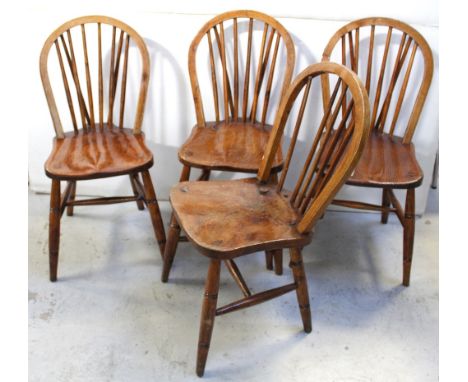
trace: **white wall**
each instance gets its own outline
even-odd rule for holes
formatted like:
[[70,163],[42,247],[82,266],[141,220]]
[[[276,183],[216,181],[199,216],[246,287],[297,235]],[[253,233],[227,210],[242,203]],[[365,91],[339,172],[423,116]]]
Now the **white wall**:
[[[234,9],[255,9],[277,17],[291,34],[296,44],[296,74],[310,64],[320,61],[322,51],[330,36],[341,26],[353,19],[370,16],[381,16],[397,18],[410,24],[422,33],[433,50],[435,65],[433,82],[413,141],[415,145],[418,158],[425,174],[424,184],[417,191],[417,213],[423,213],[425,206],[432,173],[432,168],[438,145],[438,66],[439,61],[438,32],[438,3],[434,0],[379,2],[369,0],[353,2],[343,1],[318,2],[292,0],[285,2],[261,1],[154,1],[109,2],[107,1],[44,1],[24,5],[21,14],[21,30],[18,39],[24,39],[20,50],[21,60],[18,64],[18,70],[22,67],[22,75],[13,81],[23,87],[18,102],[28,107],[12,106],[21,117],[21,126],[28,129],[28,173],[31,190],[48,193],[51,181],[44,174],[43,165],[50,151],[53,135],[53,130],[39,75],[38,64],[39,53],[46,38],[54,29],[69,19],[84,15],[103,14],[120,19],[133,27],[146,40],[152,61],[150,89],[143,128],[155,158],[155,165],[151,171],[159,199],[167,199],[170,187],[177,182],[181,167],[177,158],[178,147],[183,143],[195,121],[194,109],[187,69],[187,56],[189,44],[201,26],[215,14]],[[126,176],[121,178],[82,182],[78,186],[78,194],[115,194],[131,192]],[[369,189],[344,187],[340,196],[380,203],[381,194]]]

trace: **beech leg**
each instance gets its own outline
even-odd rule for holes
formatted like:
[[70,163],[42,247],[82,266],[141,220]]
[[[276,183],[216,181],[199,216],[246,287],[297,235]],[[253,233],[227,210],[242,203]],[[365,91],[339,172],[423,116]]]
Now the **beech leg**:
[[310,333],[312,329],[311,318],[311,314],[308,291],[306,275],[305,274],[303,264],[301,251],[296,248],[291,248],[290,251],[291,259],[290,266],[292,269],[293,274],[296,285],[296,292],[301,316],[303,323],[305,333]]
[[388,220],[389,213],[390,201],[389,190],[383,187],[382,192],[382,206],[384,209],[381,214],[381,223],[383,224],[387,224]]
[[147,170],[142,172],[143,183],[144,185],[145,198],[150,215],[154,231],[158,244],[160,251],[161,256],[164,260],[164,251],[166,240],[164,225],[162,220],[160,211],[156,196],[151,179],[149,172]]
[[209,267],[205,285],[205,290],[201,315],[199,336],[197,357],[196,372],[199,377],[203,376],[209,349],[214,324],[219,287],[220,269],[220,260],[212,259]]
[[[138,198],[139,194],[136,184],[135,186],[135,182],[134,177],[138,177],[138,174],[130,174],[129,176],[132,189],[134,195]],[[136,202],[138,210],[144,210],[144,205],[143,201],[139,199]]]
[[57,279],[57,273],[59,249],[60,233],[60,225],[61,211],[60,204],[61,200],[60,187],[60,181],[53,178],[51,189],[50,207],[49,218],[49,263],[50,281],[55,282]]
[[404,229],[403,250],[403,286],[409,286],[410,282],[410,275],[411,271],[413,250],[415,227],[415,188],[407,190],[405,206],[404,224],[403,231]]

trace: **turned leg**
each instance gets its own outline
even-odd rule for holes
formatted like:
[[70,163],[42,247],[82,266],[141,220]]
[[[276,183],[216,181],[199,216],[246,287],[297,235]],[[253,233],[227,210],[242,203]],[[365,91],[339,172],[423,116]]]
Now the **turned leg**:
[[415,188],[407,190],[405,206],[404,224],[403,231],[404,229],[403,250],[403,286],[409,286],[410,280],[410,274],[411,270],[413,249],[415,228]]
[[282,264],[283,262],[282,251],[281,249],[279,250],[275,250],[265,251],[266,263],[266,268],[269,270],[275,270],[275,274],[280,275],[282,275],[283,272],[283,268]]
[[[69,202],[73,202],[75,200],[76,192],[76,181],[70,181],[71,185],[70,195],[68,200]],[[73,212],[74,206],[72,205],[68,205],[67,208],[67,216],[73,216]]]
[[147,170],[142,172],[142,176],[143,180],[146,204],[149,211],[153,227],[160,251],[162,259],[164,256],[164,249],[166,240],[165,231],[158,203],[149,172]]
[[[171,217],[168,238],[165,249],[163,260],[163,268],[161,276],[161,282],[167,282],[172,265],[175,255],[180,236],[180,227],[173,213],[172,212]],[[189,180],[191,167],[184,165],[180,177],[179,182],[181,182]]]
[[278,275],[282,275],[283,273],[283,258],[282,251],[281,249],[279,250],[274,250],[273,253],[274,264],[275,270],[275,274]]
[[161,282],[167,282],[172,265],[175,255],[180,235],[180,227],[173,213],[171,219],[166,245],[165,247],[163,267],[161,278]]
[[197,359],[196,372],[199,377],[203,376],[209,349],[214,323],[219,286],[220,270],[220,261],[212,259],[209,267],[205,285],[205,290],[201,315]]
[[[274,269],[276,275],[282,275],[283,273],[283,265],[282,267],[283,259],[282,250],[281,249],[277,250],[265,251],[266,261],[266,267],[269,271]],[[278,178],[277,173],[275,173],[270,176],[270,180],[269,181],[275,184],[278,182]]]
[[201,174],[198,179],[200,181],[208,181],[210,177],[211,171],[212,170],[207,169],[203,169]]
[[305,332],[310,333],[312,329],[311,320],[311,314],[308,291],[306,275],[305,274],[303,264],[301,251],[296,248],[291,248],[290,251],[291,256],[291,260],[290,265],[292,269],[295,282],[297,286],[296,290],[298,302]]
[[389,189],[383,188],[382,191],[382,206],[384,209],[381,214],[381,223],[385,225],[388,221],[390,202]]
[[53,179],[51,189],[50,207],[49,218],[49,261],[50,281],[55,282],[57,279],[57,272],[59,248],[60,230],[60,226],[61,210],[60,205],[61,201],[60,184],[60,180]]
[[[140,195],[137,187],[135,178],[139,179],[138,178],[139,174],[130,174],[129,176],[132,189],[133,193],[136,196],[134,197],[139,197],[139,195]],[[140,199],[139,198],[136,202],[138,210],[144,210],[144,204],[142,200]]]
[[273,251],[265,251],[266,264],[266,268],[269,270],[273,270]]

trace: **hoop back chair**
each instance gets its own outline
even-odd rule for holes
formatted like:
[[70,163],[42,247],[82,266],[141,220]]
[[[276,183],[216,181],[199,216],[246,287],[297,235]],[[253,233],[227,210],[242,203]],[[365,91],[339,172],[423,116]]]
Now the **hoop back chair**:
[[[203,376],[215,317],[260,303],[294,290],[296,291],[305,332],[311,332],[311,315],[306,278],[302,261],[301,249],[310,242],[314,225],[352,171],[359,158],[369,133],[369,104],[364,86],[353,72],[341,65],[333,63],[321,63],[310,66],[300,73],[287,92],[279,109],[256,179],[205,182],[201,181],[183,181],[171,189],[170,198],[176,220],[185,231],[189,239],[202,254],[211,258],[206,280],[200,327],[196,374]],[[281,250],[289,247],[294,282],[253,295],[233,259],[259,251]],[[244,295],[242,299],[217,308],[221,261],[223,261]],[[321,101],[320,76],[332,76],[336,86],[320,119],[322,107],[318,107],[314,125],[304,116],[306,109],[310,111],[312,105]],[[272,181],[271,174],[287,122],[293,126],[291,141],[285,159],[284,168],[278,181]],[[306,145],[309,149],[306,156],[296,157],[296,147],[303,136],[298,130],[310,135]],[[165,257],[163,274],[169,271],[172,259]],[[290,170],[296,167],[301,171],[297,174]],[[169,241],[175,239],[169,236],[167,246],[174,245]],[[289,192],[284,186],[289,184],[293,186]],[[311,93],[319,93],[319,97],[313,97]]]
[[[275,19],[263,13],[247,10],[225,12],[215,17],[203,26],[195,37],[189,49],[188,65],[197,121],[189,137],[179,150],[179,159],[183,166],[180,181],[189,180],[191,167],[202,169],[200,180],[209,180],[211,170],[217,170],[255,174],[258,170],[272,126],[268,122],[273,119],[281,98],[284,94],[291,81],[295,62],[295,50],[293,41],[286,29]],[[272,270],[272,258],[275,257],[277,274],[282,272],[279,254],[269,253],[267,255],[267,267]],[[282,165],[282,153],[279,149],[273,164],[273,173],[279,172]],[[172,218],[168,235],[179,237],[180,233],[176,220]],[[212,82],[209,86],[200,87],[199,79]],[[168,247],[169,256],[176,251],[176,247]],[[170,240],[176,246],[178,242]]]
[[[356,169],[345,184],[356,186],[382,188],[382,200],[381,205],[345,200],[334,200],[333,204],[353,208],[381,211],[381,223],[387,224],[389,212],[395,213],[403,227],[403,285],[409,286],[413,250],[415,223],[415,188],[421,185],[423,178],[423,173],[417,161],[412,140],[430,85],[433,73],[433,59],[430,47],[421,34],[409,25],[395,19],[371,17],[354,21],[342,27],[332,36],[323,52],[322,62],[334,61],[339,62],[355,71],[362,78],[369,96],[371,108],[371,131],[367,145]],[[394,193],[393,189],[406,189],[406,201],[403,209]],[[325,77],[323,84],[323,93],[326,98],[330,89]]]
[[[147,205],[161,254],[163,254],[165,242],[165,232],[150,175],[148,170],[153,164],[153,155],[144,143],[144,135],[141,130],[149,78],[149,55],[144,41],[135,30],[118,20],[103,16],[85,16],[68,21],[53,32],[46,41],[40,55],[40,73],[55,132],[52,150],[45,164],[46,175],[52,179],[49,230],[49,251],[50,281],[56,281],[59,249],[60,220],[66,208],[69,216],[73,215],[73,206],[117,203],[135,201],[140,211]],[[78,181],[110,177],[128,175],[134,195],[77,200],[75,196]],[[129,56],[140,62],[141,79],[137,80],[138,94],[134,119],[131,128],[124,127],[127,93],[128,66],[131,61]],[[71,131],[65,131],[63,122],[68,114]],[[61,195],[61,180],[66,182],[66,188]],[[53,81],[53,64],[59,77]],[[62,103],[56,101],[64,91]],[[107,54],[109,65],[102,59]]]

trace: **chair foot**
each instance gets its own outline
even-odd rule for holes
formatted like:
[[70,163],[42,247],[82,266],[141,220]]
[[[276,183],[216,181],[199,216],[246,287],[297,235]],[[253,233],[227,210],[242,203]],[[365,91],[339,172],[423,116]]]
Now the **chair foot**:
[[410,276],[412,263],[413,249],[414,244],[415,222],[415,189],[408,189],[407,192],[405,206],[405,211],[403,233],[403,286],[409,286],[410,282]]
[[220,267],[220,260],[216,260],[212,259],[209,267],[205,285],[205,290],[201,315],[198,348],[197,354],[196,373],[199,377],[203,376],[211,340],[215,317],[218,293],[219,289]]
[[308,292],[307,281],[303,265],[302,256],[301,251],[296,248],[291,248],[290,251],[291,256],[291,260],[290,265],[292,269],[294,278],[296,285],[296,292],[302,320],[305,333],[309,333],[312,331],[311,312]]
[[166,239],[165,230],[156,196],[151,179],[150,175],[148,170],[142,172],[143,183],[144,185],[145,198],[150,215],[154,231],[158,244],[160,251],[161,256],[164,260],[164,254]]
[[49,273],[50,281],[55,282],[57,279],[58,258],[59,252],[60,230],[60,221],[61,217],[60,204],[61,200],[60,189],[60,180],[52,180],[51,193],[50,205],[49,220]]
[[164,284],[167,282],[174,258],[179,240],[180,232],[180,227],[174,215],[172,213],[170,226],[166,244],[165,249],[163,261],[163,268],[161,276],[161,280]]

